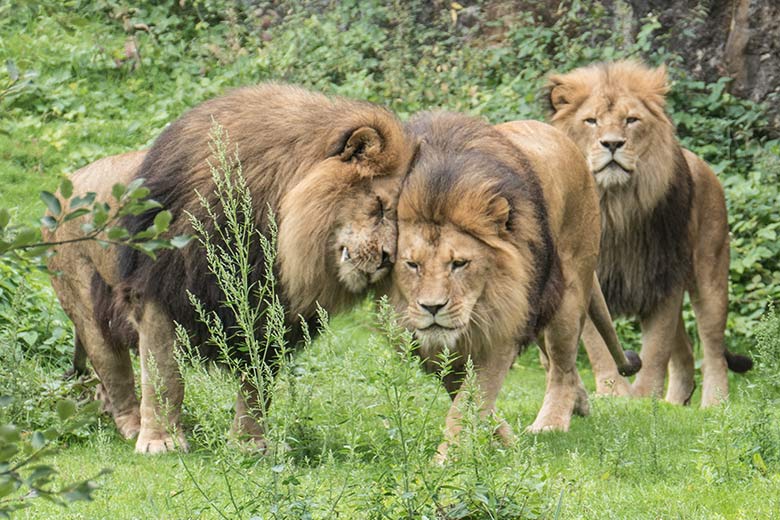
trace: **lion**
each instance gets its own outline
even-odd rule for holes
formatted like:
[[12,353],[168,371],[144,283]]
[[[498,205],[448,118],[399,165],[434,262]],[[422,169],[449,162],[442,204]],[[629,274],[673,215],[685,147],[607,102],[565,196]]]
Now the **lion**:
[[551,75],[548,85],[552,124],[573,139],[586,158],[598,189],[601,214],[601,252],[597,273],[612,315],[638,318],[642,327],[642,370],[631,387],[616,374],[614,364],[603,352],[600,341],[591,324],[586,325],[583,338],[597,378],[598,392],[614,392],[605,382],[617,380],[617,392],[642,396],[663,394],[667,366],[669,377],[666,401],[688,405],[694,390],[694,358],[682,317],[683,294],[688,291],[695,314],[704,357],[701,407],[712,406],[728,396],[727,367],[742,373],[752,366],[751,358],[730,353],[723,342],[728,310],[729,235],[724,191],[711,168],[692,152],[681,147],[676,138],[674,127],[665,109],[665,97],[669,89],[665,67],[650,68],[634,61],[595,64],[561,75]]
[[[167,127],[133,170],[130,179],[143,179],[151,197],[171,212],[170,234],[192,233],[187,213],[197,216],[215,237],[214,225],[200,203],[198,194],[213,200],[209,138],[214,121],[223,127],[240,162],[255,209],[255,229],[269,233],[268,207],[279,221],[275,269],[277,294],[285,308],[288,345],[294,346],[304,337],[301,319],[314,330],[319,306],[333,314],[363,299],[372,285],[381,283],[392,268],[396,249],[395,206],[400,186],[414,151],[399,120],[391,112],[375,104],[328,96],[289,85],[270,83],[241,88],[197,106]],[[216,312],[228,332],[236,328],[236,318],[223,306],[223,298],[199,245],[194,241],[182,249],[165,251],[155,260],[132,248],[121,248],[108,256],[103,250],[96,269],[136,331],[141,364],[140,424],[135,448],[138,453],[159,453],[188,447],[179,422],[184,389],[174,355],[174,320],[185,327],[204,357],[214,359],[219,352],[208,344],[208,331],[197,319],[186,292],[194,294],[209,312]],[[236,403],[233,431],[264,449],[265,430],[261,412],[269,403],[267,393],[242,379]],[[228,333],[234,359],[249,369],[262,369],[275,374],[279,346],[272,344],[261,361],[264,367],[251,367],[234,334]],[[265,283],[264,257],[259,247],[250,250],[251,283]],[[150,227],[159,209],[122,220],[131,234]],[[127,392],[113,387],[104,380],[112,405]],[[261,321],[255,331],[263,335],[265,325]],[[251,301],[251,306],[263,306],[265,302]]]
[[[585,416],[589,410],[588,397],[575,365],[582,322],[589,310],[598,314],[607,311],[594,276],[599,250],[599,209],[595,186],[584,160],[574,144],[562,132],[536,121],[517,121],[493,127],[481,120],[460,114],[442,112],[417,115],[407,124],[410,135],[421,140],[418,153],[402,188],[398,206],[398,260],[394,268],[391,299],[404,324],[415,334],[425,369],[437,372],[437,361],[445,351],[457,354],[451,372],[444,372],[442,380],[453,401],[447,416],[445,437],[436,457],[445,459],[449,445],[460,432],[460,389],[467,360],[473,362],[483,413],[494,414],[497,395],[518,351],[536,338],[546,359],[547,387],[542,407],[528,431],[568,430],[573,412]],[[638,370],[636,354],[628,363],[620,350],[616,355],[625,374]],[[496,433],[506,441],[512,433],[504,421]],[[594,319],[612,329],[609,314]]]
[[[116,247],[104,248],[95,241],[83,241],[84,233],[81,229],[83,217],[63,223],[53,233],[44,227],[44,236],[48,241],[57,242],[75,241],[56,246],[56,254],[49,258],[48,267],[53,274],[50,280],[63,309],[74,324],[74,350],[73,365],[69,374],[79,375],[87,372],[86,360],[90,361],[101,382],[98,388],[98,396],[103,402],[103,409],[111,414],[121,435],[128,439],[135,437],[140,429],[139,405],[135,391],[134,376],[129,355],[130,349],[137,344],[137,335],[121,305],[115,300],[112,289],[118,281]],[[112,212],[116,210],[117,200],[110,194],[115,183],[127,185],[145,157],[146,151],[136,151],[100,159],[80,169],[70,176],[75,197],[95,193],[95,200],[108,204]],[[61,198],[64,213],[70,212],[69,201]]]

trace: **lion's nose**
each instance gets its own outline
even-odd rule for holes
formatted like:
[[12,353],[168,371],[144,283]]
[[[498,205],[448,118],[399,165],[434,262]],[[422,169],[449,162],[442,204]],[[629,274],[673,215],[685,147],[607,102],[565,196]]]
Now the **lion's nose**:
[[600,144],[614,154],[615,152],[625,144],[625,140],[621,139],[615,139],[613,140],[604,140],[600,141]]
[[393,264],[392,258],[389,254],[389,253],[383,250],[382,252],[381,261],[379,267],[379,269],[387,268],[391,268]]
[[440,310],[448,304],[448,300],[443,303],[436,303],[434,304],[418,302],[419,305],[433,316],[435,316],[438,312]]

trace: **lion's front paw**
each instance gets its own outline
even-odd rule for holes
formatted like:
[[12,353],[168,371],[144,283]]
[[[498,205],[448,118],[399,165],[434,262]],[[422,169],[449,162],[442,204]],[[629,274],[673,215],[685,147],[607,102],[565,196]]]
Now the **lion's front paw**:
[[570,418],[537,418],[531,425],[526,428],[526,432],[533,434],[555,431],[560,431],[565,432],[569,430]]
[[449,442],[444,441],[439,444],[437,449],[437,453],[433,456],[433,462],[439,465],[443,465],[447,462],[449,447]]
[[145,454],[160,454],[179,450],[183,452],[187,452],[189,447],[184,435],[180,432],[174,437],[166,433],[152,432],[141,430],[136,443],[135,452]]
[[134,410],[134,411],[114,418],[119,433],[126,439],[131,439],[136,437],[139,433],[141,429],[140,420],[140,415],[138,410]]

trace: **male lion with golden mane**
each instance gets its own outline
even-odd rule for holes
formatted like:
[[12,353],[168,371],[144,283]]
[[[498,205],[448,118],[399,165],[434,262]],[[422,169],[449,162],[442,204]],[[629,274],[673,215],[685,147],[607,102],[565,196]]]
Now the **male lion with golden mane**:
[[[453,113],[429,113],[416,116],[407,125],[412,136],[421,140],[416,158],[403,186],[398,205],[398,261],[394,268],[393,302],[407,327],[414,332],[426,370],[437,371],[436,358],[445,350],[456,354],[452,373],[444,375],[443,382],[453,400],[446,422],[445,440],[439,447],[438,458],[443,459],[460,430],[460,388],[467,359],[472,359],[484,413],[494,413],[498,391],[520,349],[537,338],[546,359],[547,388],[541,410],[528,431],[568,430],[572,413],[588,414],[588,397],[575,365],[582,323],[588,311],[606,311],[594,276],[599,250],[599,217],[597,192],[584,160],[572,142],[563,133],[546,124],[532,121],[507,123],[493,127],[480,120]],[[503,422],[497,433],[506,440],[510,436],[509,426]],[[620,362],[629,374],[639,369],[622,358]]]
[[682,318],[683,293],[688,290],[695,313],[704,353],[702,407],[713,405],[728,395],[727,367],[741,373],[753,366],[750,358],[731,354],[724,345],[728,305],[729,237],[724,192],[711,168],[698,157],[678,144],[672,123],[665,110],[665,96],[669,88],[664,67],[652,69],[631,60],[592,65],[549,78],[549,99],[552,110],[551,123],[572,138],[584,154],[598,188],[601,212],[601,251],[597,275],[612,314],[639,318],[641,324],[643,369],[631,387],[616,374],[614,363],[602,353],[601,341],[591,325],[586,325],[583,337],[595,372],[599,391],[639,395],[662,394],[668,365],[669,381],[666,398],[671,403],[688,404],[694,390],[694,358]]
[[[280,83],[241,88],[195,107],[165,129],[130,177],[144,179],[151,197],[172,212],[171,234],[192,233],[187,213],[197,216],[216,237],[213,221],[206,216],[195,191],[213,201],[214,191],[209,163],[212,153],[208,142],[214,121],[223,127],[240,162],[255,208],[255,228],[268,232],[267,206],[273,210],[279,223],[276,266],[279,283],[276,290],[286,310],[287,342],[293,346],[303,337],[299,317],[314,325],[318,304],[332,314],[363,298],[369,285],[377,282],[390,271],[396,250],[395,202],[413,151],[396,116],[375,104],[327,96]],[[231,354],[239,363],[248,363],[247,355],[235,343],[236,317],[223,306],[224,297],[198,244],[193,242],[181,250],[162,251],[156,261],[129,247],[110,254],[96,252],[95,268],[103,284],[122,295],[121,307],[137,329],[142,374],[140,420],[136,452],[161,453],[175,448],[188,449],[179,420],[184,389],[174,356],[174,320],[186,327],[204,356],[214,358],[218,350],[207,345],[208,331],[198,322],[187,296],[187,290],[203,302],[206,311],[216,311],[231,341]],[[264,427],[259,413],[269,404],[265,392],[242,380],[236,404],[235,431],[264,447]],[[264,257],[258,246],[250,250],[251,283],[264,282]],[[132,234],[152,225],[156,211],[124,219],[124,224]],[[103,379],[112,407],[127,397],[128,389],[113,387],[111,377]],[[261,361],[271,374],[277,368],[278,346],[272,344]],[[129,371],[129,359],[124,354],[107,370],[96,369],[99,375]],[[91,342],[81,336],[90,358],[106,341]],[[265,323],[257,323],[257,334],[264,333]],[[265,302],[251,301],[252,306],[262,306]],[[104,261],[114,255],[116,262]]]

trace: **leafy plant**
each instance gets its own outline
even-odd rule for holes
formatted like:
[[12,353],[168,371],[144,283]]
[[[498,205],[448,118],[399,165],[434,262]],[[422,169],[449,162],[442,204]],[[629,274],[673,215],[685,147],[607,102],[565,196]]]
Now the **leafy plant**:
[[[31,506],[31,499],[42,498],[63,506],[71,502],[92,500],[92,494],[98,487],[95,480],[111,471],[105,469],[93,478],[54,487],[52,481],[57,472],[56,468],[42,462],[44,458],[54,453],[57,449],[57,441],[75,431],[83,428],[94,420],[99,403],[93,402],[79,408],[75,402],[69,399],[64,399],[57,402],[56,407],[58,422],[42,431],[22,432],[12,424],[4,423],[0,426],[0,517],[8,519],[13,512]],[[0,406],[5,407],[12,401],[13,397],[3,396],[0,400]]]

